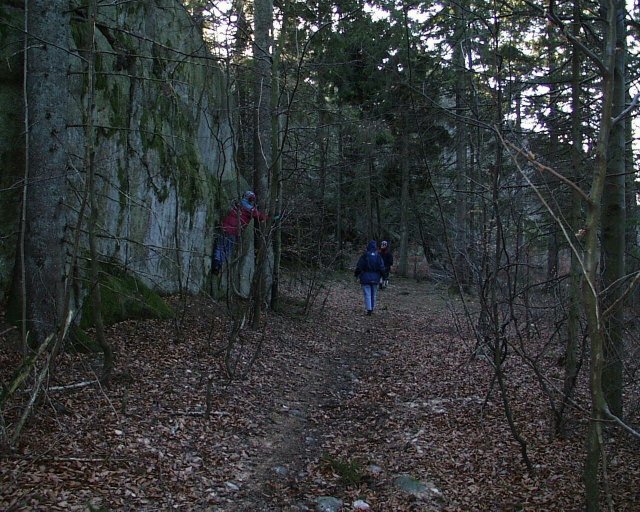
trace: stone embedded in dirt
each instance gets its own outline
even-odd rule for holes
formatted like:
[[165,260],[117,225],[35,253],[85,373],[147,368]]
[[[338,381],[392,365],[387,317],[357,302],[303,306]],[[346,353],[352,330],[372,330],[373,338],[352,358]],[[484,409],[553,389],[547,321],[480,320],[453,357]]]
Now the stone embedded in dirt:
[[429,500],[435,498],[442,498],[442,492],[431,483],[424,483],[409,475],[399,475],[394,480],[394,486],[397,488],[414,496],[420,500]]
[[379,466],[374,464],[370,464],[367,469],[370,473],[374,475],[378,475],[382,473],[383,471],[382,467]]
[[273,469],[276,474],[280,476],[285,476],[287,475],[289,471],[286,467],[282,466],[277,466],[273,468]]
[[317,512],[337,512],[341,509],[343,505],[342,501],[334,497],[324,496],[316,498],[316,508]]
[[237,491],[241,488],[238,485],[233,482],[229,481],[227,481],[226,483],[225,481],[225,486],[229,489],[233,491]]

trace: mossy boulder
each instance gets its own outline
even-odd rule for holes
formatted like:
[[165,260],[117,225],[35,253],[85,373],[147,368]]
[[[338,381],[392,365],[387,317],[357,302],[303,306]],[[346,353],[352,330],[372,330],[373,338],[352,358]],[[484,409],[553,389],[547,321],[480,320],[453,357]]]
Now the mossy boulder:
[[[103,265],[100,275],[100,287],[102,303],[102,317],[105,325],[109,325],[130,319],[166,319],[174,317],[174,312],[161,296],[152,290],[133,275],[114,265]],[[89,329],[93,324],[94,312],[92,302],[88,296],[82,308],[82,318],[80,324],[80,329]]]

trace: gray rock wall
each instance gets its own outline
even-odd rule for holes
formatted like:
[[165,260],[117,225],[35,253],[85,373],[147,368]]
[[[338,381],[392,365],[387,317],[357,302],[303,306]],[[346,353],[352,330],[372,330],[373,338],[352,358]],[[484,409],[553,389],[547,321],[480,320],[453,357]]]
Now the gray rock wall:
[[[170,293],[182,289],[199,292],[206,284],[215,225],[233,196],[247,187],[235,172],[233,153],[233,133],[226,81],[220,68],[207,52],[201,36],[180,2],[171,0],[141,0],[100,5],[96,38],[95,108],[92,122],[95,128],[97,189],[100,206],[98,220],[99,253],[106,259],[115,259],[158,291]],[[6,291],[11,277],[17,242],[20,196],[19,186],[9,191],[23,176],[22,108],[21,9],[8,6],[0,7],[1,20],[11,20],[9,25],[0,26],[0,182],[2,186],[0,208],[2,247],[0,254],[0,285]],[[86,61],[91,35],[85,8],[79,5],[72,7],[72,41],[60,42],[69,48],[69,83],[75,105],[68,114],[69,193],[68,202],[71,212],[79,212],[85,192],[85,147],[88,139],[89,105]],[[67,237],[71,239],[75,226],[69,226]]]

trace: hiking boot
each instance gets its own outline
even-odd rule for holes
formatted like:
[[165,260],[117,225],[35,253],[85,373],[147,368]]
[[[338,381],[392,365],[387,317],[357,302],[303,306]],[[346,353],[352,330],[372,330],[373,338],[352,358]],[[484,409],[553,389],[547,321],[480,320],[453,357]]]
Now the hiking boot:
[[371,316],[373,312],[372,310],[367,310],[367,316]]

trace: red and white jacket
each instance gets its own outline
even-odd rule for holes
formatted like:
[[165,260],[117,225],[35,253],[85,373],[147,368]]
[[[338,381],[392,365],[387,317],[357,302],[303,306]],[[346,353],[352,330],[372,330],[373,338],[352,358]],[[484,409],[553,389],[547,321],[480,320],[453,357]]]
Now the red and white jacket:
[[248,208],[240,202],[230,210],[230,211],[222,221],[222,228],[225,235],[238,236],[243,228],[254,218],[260,221],[265,221],[267,217],[264,213],[260,212],[255,206]]

